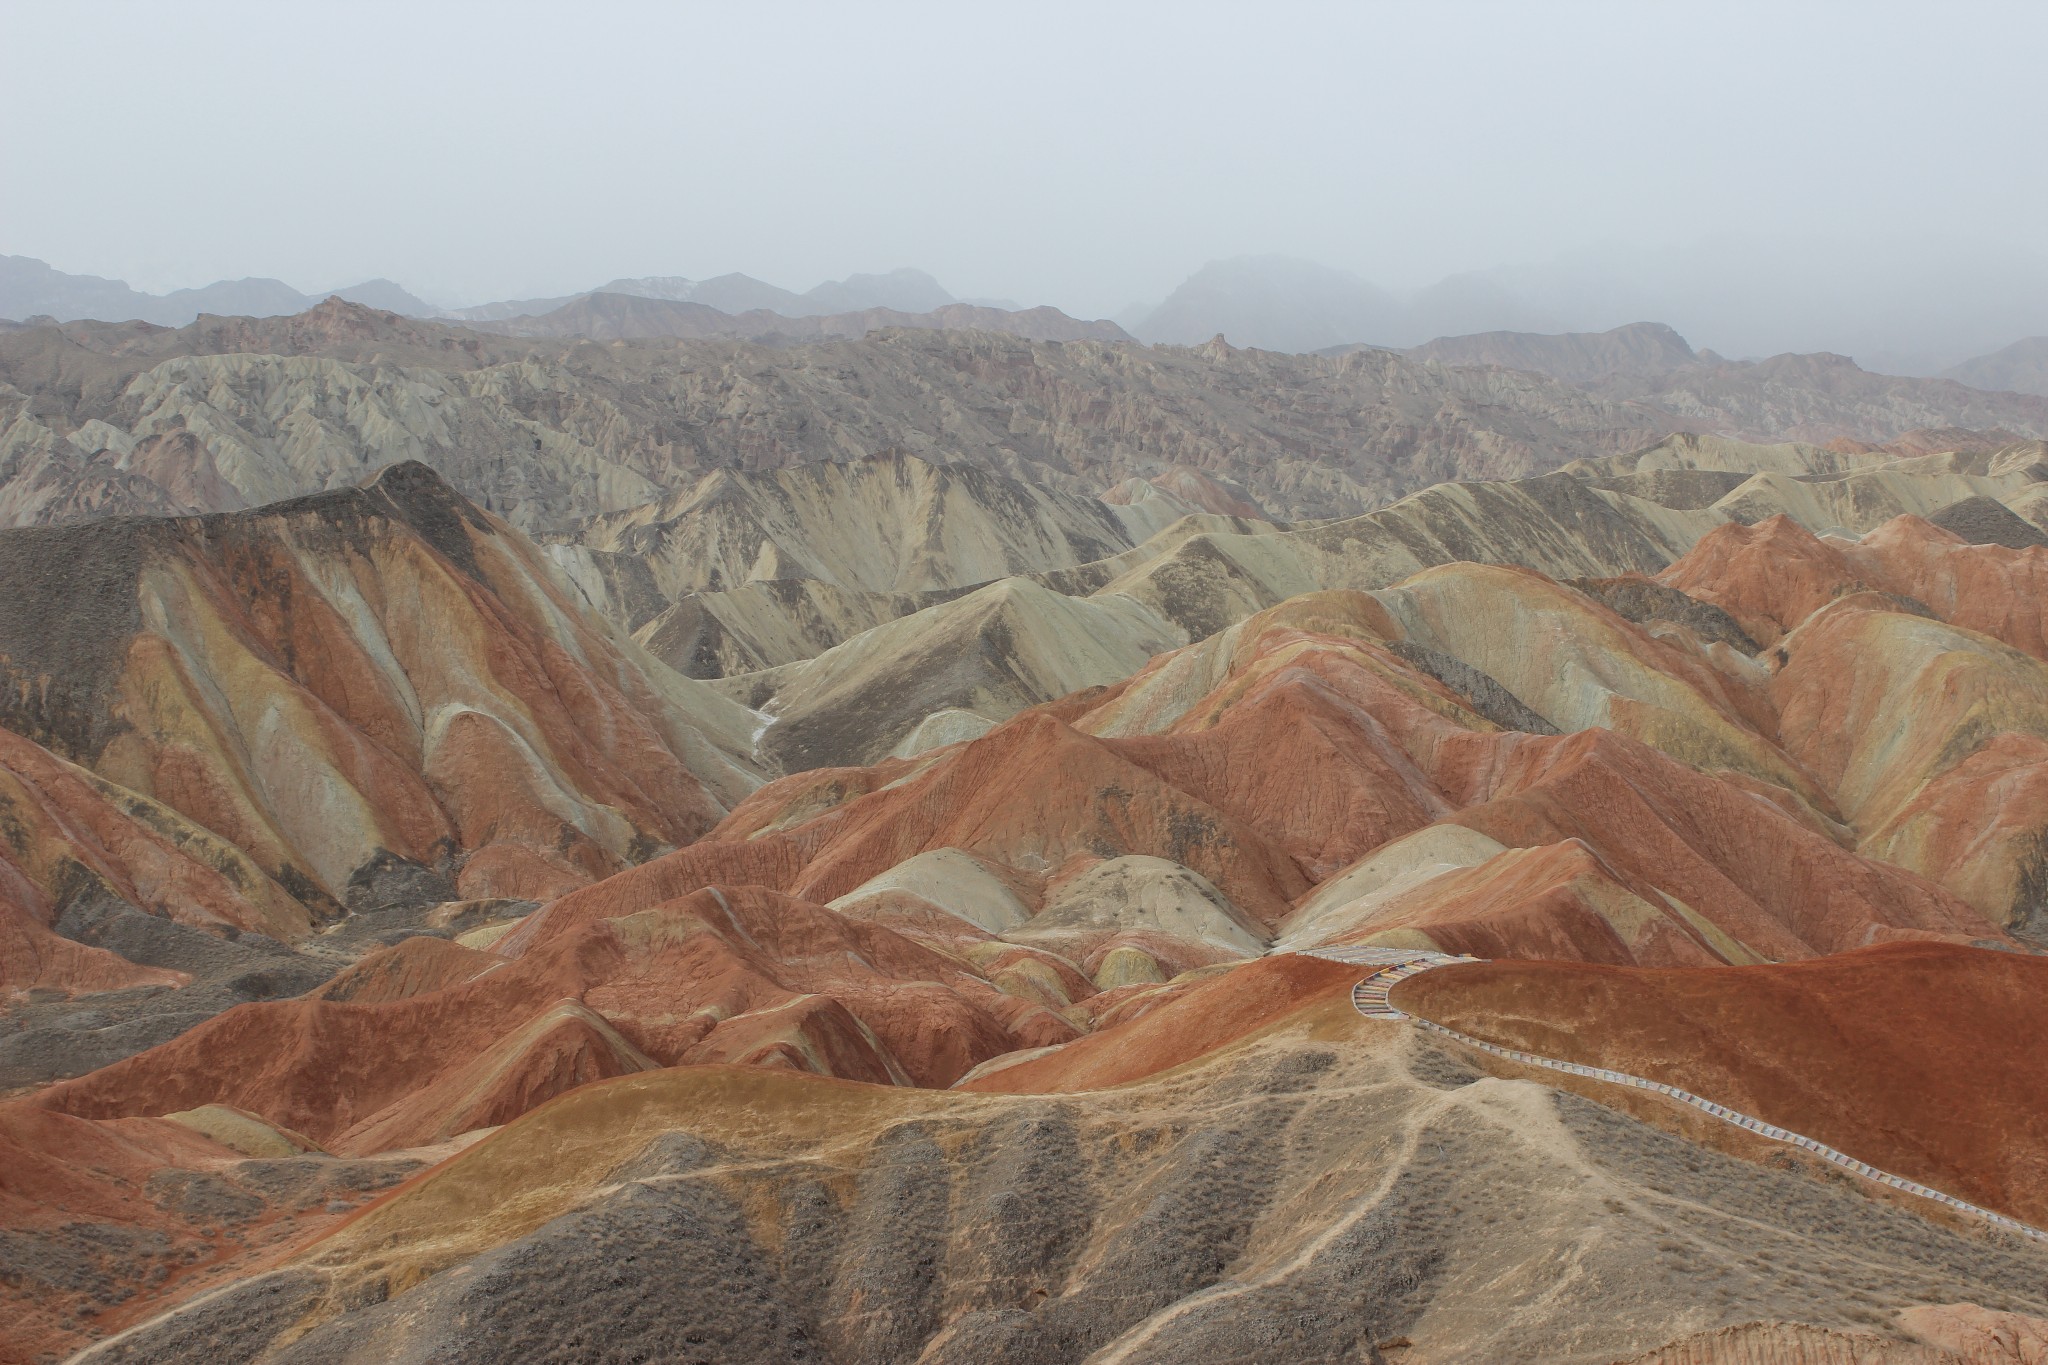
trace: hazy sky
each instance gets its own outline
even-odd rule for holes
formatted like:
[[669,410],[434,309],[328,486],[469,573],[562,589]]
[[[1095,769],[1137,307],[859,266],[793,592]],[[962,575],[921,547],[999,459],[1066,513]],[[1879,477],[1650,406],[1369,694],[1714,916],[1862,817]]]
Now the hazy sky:
[[307,290],[386,275],[441,303],[569,291],[620,275],[744,272],[796,289],[853,271],[919,265],[959,294],[1006,296],[1094,317],[1160,296],[1205,260],[1248,252],[1302,255],[1395,286],[1602,245],[1659,248],[1721,234],[1838,239],[1847,253],[1913,237],[2036,253],[2048,234],[2048,140],[2041,87],[2048,4],[1730,3],[1086,4],[778,4],[106,3],[0,0],[11,117],[0,155],[0,250],[161,290],[243,275],[275,275]]

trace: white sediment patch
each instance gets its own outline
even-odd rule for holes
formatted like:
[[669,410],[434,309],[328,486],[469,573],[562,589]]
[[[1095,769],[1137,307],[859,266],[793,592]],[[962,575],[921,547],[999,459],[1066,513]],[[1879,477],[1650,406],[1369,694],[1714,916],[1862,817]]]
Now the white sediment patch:
[[758,722],[750,735],[750,756],[756,763],[760,762],[760,748],[762,740],[769,729],[780,718],[763,711],[752,711]]

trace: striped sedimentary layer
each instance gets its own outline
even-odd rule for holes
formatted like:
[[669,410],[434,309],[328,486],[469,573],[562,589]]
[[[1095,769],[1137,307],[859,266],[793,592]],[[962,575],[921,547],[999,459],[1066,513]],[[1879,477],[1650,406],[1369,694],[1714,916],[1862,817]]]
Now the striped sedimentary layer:
[[[188,924],[293,940],[345,913],[474,897],[546,898],[697,838],[757,783],[748,740],[756,720],[743,709],[651,662],[586,607],[525,540],[416,465],[392,468],[372,483],[248,513],[194,519],[125,520],[1,533],[0,719],[7,727],[4,856],[11,912],[28,934],[112,902]],[[67,984],[47,964],[8,984]]]

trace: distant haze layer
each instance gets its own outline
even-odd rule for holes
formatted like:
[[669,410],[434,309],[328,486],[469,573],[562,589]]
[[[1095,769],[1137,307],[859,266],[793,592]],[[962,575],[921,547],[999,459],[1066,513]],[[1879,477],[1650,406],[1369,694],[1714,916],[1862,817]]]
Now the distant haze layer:
[[[1025,309],[1009,300],[959,300],[927,272],[909,268],[828,281],[799,294],[737,272],[701,281],[679,276],[624,277],[567,295],[502,300],[459,308],[439,308],[389,280],[372,280],[327,291],[344,299],[412,317],[434,317],[516,335],[619,337],[683,336],[797,340],[903,326],[1004,332],[1047,340],[1095,339],[1197,344],[1220,334],[1235,345],[1297,353],[1363,346],[1411,347],[1442,339],[1464,339],[1437,358],[1486,354],[1484,362],[1561,374],[1552,363],[1519,365],[1486,337],[1633,332],[1642,319],[1680,319],[1688,337],[1710,339],[1705,349],[1738,357],[1820,352],[1850,355],[1875,372],[1922,376],[1940,374],[1983,389],[2048,393],[2047,341],[2027,329],[2048,327],[2048,273],[2036,280],[2017,268],[2002,285],[1979,263],[1980,288],[1876,288],[1838,260],[1833,270],[1742,272],[1737,246],[1725,243],[1680,270],[1678,259],[1637,261],[1632,276],[1598,258],[1458,276],[1399,295],[1337,269],[1284,257],[1241,257],[1205,265],[1156,306],[1127,310],[1121,321],[1075,319],[1047,306]],[[320,300],[276,279],[242,278],[156,296],[103,277],[66,274],[32,258],[0,256],[0,319],[139,320],[175,328],[204,315],[271,317],[301,312]],[[1717,279],[1723,287],[1709,297],[1690,290],[1688,282]],[[1665,360],[1689,364],[1693,354],[1681,339]],[[1801,321],[1801,300],[1816,322]]]
[[746,274],[789,291],[907,265],[927,271],[966,301],[1009,299],[1133,326],[1207,263],[1268,254],[1316,262],[1438,311],[1404,330],[1340,330],[1322,343],[1411,344],[1443,331],[1588,330],[1655,319],[1728,356],[1833,349],[1872,363],[1942,368],[2048,330],[2039,224],[2048,212],[2048,178],[2038,175],[2037,53],[2048,49],[2048,9],[2008,4],[1907,5],[1292,5],[1257,14],[1213,4],[1037,5],[1022,13],[890,3],[844,8],[606,6],[588,14],[544,6],[357,6],[340,26],[319,12],[208,1],[156,9],[86,4],[8,8],[16,104],[50,114],[0,147],[6,250],[159,294],[220,279],[277,279],[309,292],[380,278],[441,305],[562,297],[609,280]]

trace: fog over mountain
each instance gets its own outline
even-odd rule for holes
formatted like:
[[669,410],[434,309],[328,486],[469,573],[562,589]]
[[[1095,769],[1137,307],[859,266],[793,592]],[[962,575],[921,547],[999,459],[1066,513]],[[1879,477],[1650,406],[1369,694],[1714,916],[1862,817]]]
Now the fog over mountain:
[[[1220,6],[1112,6],[1081,12],[1057,4],[1003,19],[911,5],[788,16],[621,7],[587,15],[513,4],[486,26],[439,6],[399,10],[408,40],[394,44],[376,23],[345,27],[218,2],[78,23],[68,7],[9,6],[17,105],[65,115],[0,144],[0,251],[110,282],[83,315],[291,312],[351,281],[395,281],[413,298],[452,308],[570,298],[600,288],[658,296],[671,276],[700,291],[734,273],[773,286],[742,301],[679,295],[730,312],[931,311],[947,298],[821,298],[818,284],[913,266],[962,301],[1012,300],[1161,337],[1304,348],[1497,331],[1596,331],[1650,319],[1733,358],[1831,349],[1878,368],[1933,373],[2048,330],[2047,178],[2012,147],[2038,144],[2035,55],[2048,48],[2048,10],[1963,3],[1933,24],[1918,5],[1718,6],[1701,13],[1607,6],[1298,6],[1255,20]],[[1250,256],[1310,261],[1330,272],[1304,319],[1271,301],[1205,314],[1186,291],[1225,292],[1208,267]],[[138,156],[136,130],[157,125],[165,72],[213,73],[181,82],[174,145]],[[125,291],[175,298],[155,313]]]
[[449,310],[424,300],[389,279],[376,279],[308,295],[276,279],[240,278],[158,295],[131,288],[123,281],[57,271],[39,259],[0,255],[0,316],[18,320],[45,315],[59,320],[145,321],[165,326],[183,326],[201,315],[269,317],[298,313],[331,296],[412,317],[448,317],[462,321],[494,321],[545,314],[597,293],[703,305],[729,315],[765,310],[792,319],[880,308],[922,314],[959,302],[928,274],[909,268],[828,281],[800,294],[736,273],[702,281],[669,275],[613,280],[587,290],[551,298],[511,299]]
[[1302,352],[1355,342],[1405,347],[1436,338],[1495,331],[1594,332],[1650,318],[1672,326],[1696,343],[1739,358],[1821,350],[1851,355],[1867,368],[1908,375],[1932,375],[2037,330],[2048,317],[2048,256],[2018,250],[1972,253],[1956,242],[1802,242],[1726,236],[1679,249],[1591,248],[1545,261],[1454,275],[1418,290],[1392,291],[1345,271],[1279,256],[1240,257],[1206,264],[1154,308],[1135,310],[1122,320],[1140,339],[1191,344],[1221,332],[1235,344]]
[[[1282,256],[1244,256],[1205,264],[1156,305],[1125,310],[1124,327],[1000,300],[981,305],[958,299],[930,274],[913,268],[849,275],[799,293],[735,272],[700,281],[675,275],[620,278],[569,294],[441,308],[381,278],[328,293],[410,317],[441,318],[521,335],[656,336],[857,336],[878,327],[906,325],[1003,331],[1049,339],[1080,337],[1191,345],[1221,334],[1234,345],[1298,353],[1364,346],[1403,348],[1451,339],[1439,358],[1522,367],[1477,343],[1493,334],[1599,334],[1650,319],[1711,351],[1741,358],[1821,351],[1849,355],[1874,372],[1914,376],[1943,375],[1980,388],[2040,393],[2043,382],[2026,331],[2048,317],[2048,266],[2015,254],[1927,272],[1902,259],[1894,270],[1815,247],[1806,262],[1753,241],[1726,238],[1682,253],[1584,253],[1548,262],[1455,275],[1419,289],[1395,291],[1331,266]],[[0,319],[135,320],[180,327],[201,315],[269,317],[300,313],[323,299],[273,279],[241,278],[155,296],[98,276],[65,274],[34,258],[0,256]],[[629,319],[619,309],[632,299],[653,301]],[[1665,359],[1682,364],[1688,355],[1672,348]]]
[[411,316],[431,316],[441,311],[387,279],[376,279],[338,287],[319,294],[306,294],[277,279],[238,278],[156,295],[131,288],[125,281],[62,272],[35,258],[0,255],[0,316],[19,321],[44,315],[62,321],[89,319],[116,321],[140,320],[163,326],[184,326],[203,312],[224,316],[280,316],[302,311],[330,295]]
[[0,136],[0,1365],[442,1365],[653,1361],[713,1365],[2048,1365],[2048,178],[2040,174],[2048,7],[1983,3],[1052,0],[1026,6],[187,0],[0,0],[13,137]]
[[1978,357],[1945,371],[1943,376],[1979,388],[2048,395],[2048,336],[2032,336],[2021,340],[1990,354]]

